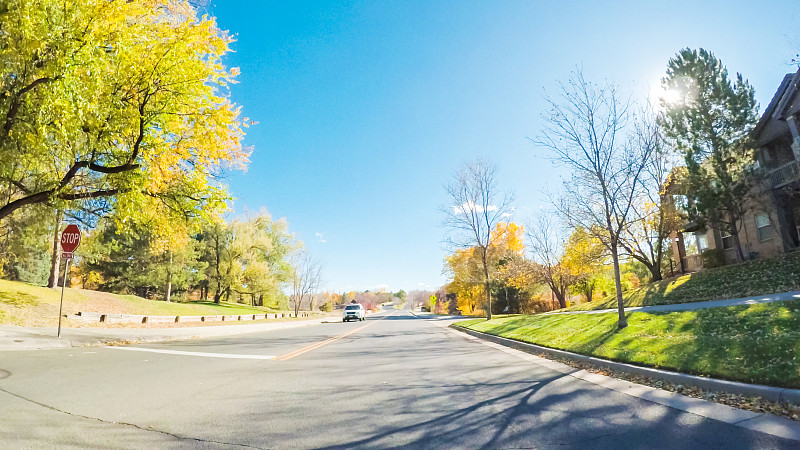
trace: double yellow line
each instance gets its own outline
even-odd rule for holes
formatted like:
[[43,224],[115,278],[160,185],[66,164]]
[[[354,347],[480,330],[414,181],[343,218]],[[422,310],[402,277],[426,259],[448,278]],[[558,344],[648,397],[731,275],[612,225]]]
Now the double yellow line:
[[320,342],[314,343],[289,353],[272,358],[275,360],[288,360],[314,350],[351,335],[369,327],[395,313],[393,312],[379,319],[366,324],[342,334]]

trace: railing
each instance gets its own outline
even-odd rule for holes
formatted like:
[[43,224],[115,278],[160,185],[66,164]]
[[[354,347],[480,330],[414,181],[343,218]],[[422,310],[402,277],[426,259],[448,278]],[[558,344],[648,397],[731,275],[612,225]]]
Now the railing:
[[795,181],[800,180],[800,161],[794,160],[777,168],[772,170],[767,173],[770,183],[774,189],[777,189]]

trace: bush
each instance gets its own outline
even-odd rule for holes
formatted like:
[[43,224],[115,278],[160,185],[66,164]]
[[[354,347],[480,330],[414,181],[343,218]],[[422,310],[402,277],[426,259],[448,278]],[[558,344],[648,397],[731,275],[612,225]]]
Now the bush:
[[701,255],[703,263],[703,267],[707,269],[710,268],[714,268],[722,266],[725,264],[724,259],[724,252],[719,249],[708,249],[703,251]]
[[640,288],[640,282],[640,278],[633,272],[625,272],[621,274],[621,283],[623,291],[627,291]]

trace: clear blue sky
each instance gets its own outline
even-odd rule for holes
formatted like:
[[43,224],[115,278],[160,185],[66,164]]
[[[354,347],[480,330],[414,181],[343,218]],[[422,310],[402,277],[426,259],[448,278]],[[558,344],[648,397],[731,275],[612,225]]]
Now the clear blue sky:
[[559,186],[558,173],[527,139],[539,133],[544,91],[551,91],[579,64],[588,80],[612,80],[642,96],[657,88],[668,59],[683,47],[703,47],[715,53],[732,73],[741,72],[754,85],[762,111],[785,73],[797,70],[788,63],[800,49],[800,12],[795,1],[611,2],[569,1],[365,1],[361,2],[217,1],[204,7],[237,38],[226,64],[241,67],[240,83],[232,87],[232,100],[243,107],[244,115],[260,123],[249,130],[244,143],[254,148],[249,170],[228,179],[237,213],[265,208],[276,218],[285,217],[306,246],[325,263],[325,288],[335,290],[436,288],[443,283],[444,233],[438,208],[448,202],[443,187],[461,163],[483,156],[497,164],[502,187],[516,193],[520,221],[546,207],[541,191]]

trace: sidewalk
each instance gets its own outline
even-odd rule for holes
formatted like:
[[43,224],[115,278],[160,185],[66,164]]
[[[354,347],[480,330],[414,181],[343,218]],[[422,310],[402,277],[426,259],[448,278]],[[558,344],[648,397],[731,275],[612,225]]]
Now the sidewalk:
[[29,328],[14,326],[0,326],[0,351],[48,349],[90,346],[100,346],[114,344],[126,344],[217,337],[260,332],[314,325],[331,320],[330,318],[317,318],[306,320],[220,326],[207,326],[172,328],[140,329],[134,328],[62,328],[61,338],[57,337],[57,327],[37,328]]
[[[651,312],[674,311],[684,311],[711,308],[768,303],[779,301],[794,300],[800,299],[800,291],[791,291],[787,292],[733,299],[708,301],[701,302],[660,305],[636,307],[626,307],[625,312]],[[617,308],[609,309],[581,311],[553,311],[540,314],[541,315],[578,314],[600,314],[604,313],[617,312]]]

